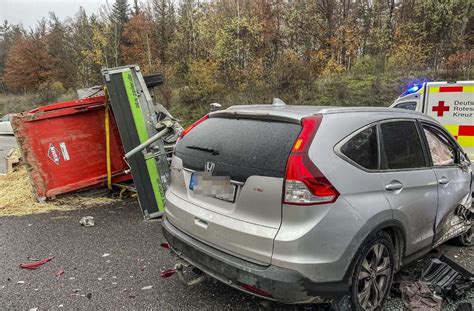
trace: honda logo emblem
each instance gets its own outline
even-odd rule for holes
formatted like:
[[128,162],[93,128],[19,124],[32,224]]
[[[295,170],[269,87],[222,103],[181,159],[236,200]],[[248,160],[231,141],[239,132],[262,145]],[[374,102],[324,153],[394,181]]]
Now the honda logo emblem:
[[209,172],[208,173],[212,174],[215,168],[215,163],[211,162],[206,162],[205,165],[205,172]]

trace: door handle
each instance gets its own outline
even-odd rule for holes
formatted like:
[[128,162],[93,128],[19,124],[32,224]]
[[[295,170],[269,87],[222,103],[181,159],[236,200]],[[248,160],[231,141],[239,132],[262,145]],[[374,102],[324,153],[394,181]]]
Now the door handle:
[[403,184],[398,181],[391,181],[390,183],[385,186],[386,190],[392,191],[397,190],[399,190],[403,188]]
[[448,184],[450,180],[446,177],[445,176],[441,177],[438,181],[438,183],[444,185],[444,184]]

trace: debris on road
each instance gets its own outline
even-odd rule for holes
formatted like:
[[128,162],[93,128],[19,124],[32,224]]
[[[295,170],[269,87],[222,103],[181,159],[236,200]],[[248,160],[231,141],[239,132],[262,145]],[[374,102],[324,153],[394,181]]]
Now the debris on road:
[[58,270],[55,274],[56,276],[60,276],[64,274],[65,272],[63,268],[61,266],[60,270]]
[[107,257],[111,255],[108,253],[106,253],[101,256],[103,257]]
[[432,310],[441,310],[442,298],[434,294],[425,282],[419,281],[414,282],[408,281],[402,281],[400,284],[400,288],[402,300],[406,308],[409,310],[427,311]]
[[463,297],[474,285],[474,275],[446,256],[442,256],[439,258],[432,258],[428,265],[422,270],[421,279],[428,284],[433,291],[447,300],[451,302]]
[[456,311],[473,311],[474,309],[474,301],[470,302],[463,302],[458,305],[456,309]]
[[177,273],[176,269],[167,269],[169,270],[165,270],[160,272],[160,276],[163,278],[167,278],[172,276]]
[[143,290],[147,290],[152,289],[153,286],[151,284],[150,286],[146,286],[141,289]]
[[452,304],[458,300],[465,299],[474,287],[474,275],[469,271],[445,255],[438,257],[433,257],[426,261],[424,265],[417,267],[415,271],[403,270],[395,276],[392,291],[402,298],[404,306],[409,310],[439,310],[447,304]]
[[161,243],[160,246],[164,249],[165,249],[169,250],[170,248],[170,247],[169,243]]
[[93,226],[95,225],[94,221],[94,217],[90,216],[84,216],[86,217],[82,217],[79,222],[82,226],[89,227]]
[[28,263],[26,263],[20,264],[20,267],[24,269],[28,269],[33,270],[38,268],[48,262],[52,260],[55,257],[51,257],[40,260]]
[[18,281],[17,284],[24,284],[26,282],[24,281]]

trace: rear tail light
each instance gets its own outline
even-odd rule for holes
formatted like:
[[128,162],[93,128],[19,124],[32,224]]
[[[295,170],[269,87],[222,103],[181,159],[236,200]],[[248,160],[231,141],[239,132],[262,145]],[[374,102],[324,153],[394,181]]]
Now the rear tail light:
[[312,162],[308,155],[309,147],[317,131],[322,120],[322,115],[316,115],[302,119],[302,130],[294,144],[287,163],[285,181],[284,203],[296,205],[309,205],[329,203],[335,202],[339,195],[338,191],[334,187],[330,182]]
[[181,139],[194,128],[201,123],[209,118],[209,114],[206,114],[195,122],[182,131],[181,132],[178,138],[179,141]]

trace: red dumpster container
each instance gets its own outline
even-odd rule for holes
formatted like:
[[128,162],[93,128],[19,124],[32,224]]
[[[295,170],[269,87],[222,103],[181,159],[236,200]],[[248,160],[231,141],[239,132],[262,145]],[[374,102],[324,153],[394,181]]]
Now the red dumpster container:
[[[28,167],[29,175],[37,196],[40,200],[49,197],[87,187],[105,185],[107,180],[106,128],[105,124],[106,99],[103,95],[90,98],[42,106],[21,114],[13,115],[12,126],[23,156]],[[132,177],[124,172],[129,168],[123,159],[124,153],[118,130],[111,111],[107,110],[109,117],[110,155],[112,182],[129,181]]]

